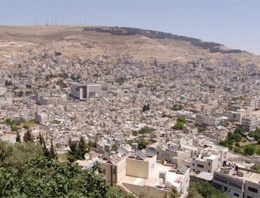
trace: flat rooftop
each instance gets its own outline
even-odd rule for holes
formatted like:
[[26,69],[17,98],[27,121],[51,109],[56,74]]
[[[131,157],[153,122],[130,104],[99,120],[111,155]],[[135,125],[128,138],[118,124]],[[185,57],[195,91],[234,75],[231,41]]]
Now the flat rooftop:
[[164,186],[164,184],[162,184],[162,179],[159,178],[159,173],[161,172],[165,172],[167,173],[166,178],[166,180],[170,181],[171,184],[177,187],[180,185],[184,175],[180,174],[176,172],[177,170],[172,167],[163,165],[164,164],[157,163],[156,164],[152,173],[148,179],[141,178],[129,176],[124,177],[124,179],[120,181],[120,184],[124,183],[133,184],[141,186],[145,186],[144,185],[156,187],[157,186]]
[[[249,171],[239,169],[239,173],[240,171],[243,175],[242,176],[238,176],[237,171],[235,169],[231,169],[228,174],[224,174],[227,175],[229,175],[234,177],[238,179],[245,180],[255,183],[259,184],[260,180],[260,173],[257,173]],[[222,174],[224,173],[222,172],[221,172]]]

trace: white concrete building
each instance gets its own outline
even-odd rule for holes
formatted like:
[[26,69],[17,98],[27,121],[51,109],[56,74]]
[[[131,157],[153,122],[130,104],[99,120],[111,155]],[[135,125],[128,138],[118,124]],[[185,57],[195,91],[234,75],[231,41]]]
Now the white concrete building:
[[246,111],[244,109],[240,109],[236,111],[229,111],[225,112],[224,116],[225,114],[226,118],[227,116],[229,120],[232,120],[240,123],[242,122],[242,118],[246,115]]
[[71,90],[70,95],[75,98],[81,100],[94,97],[100,97],[101,95],[101,85],[99,84],[85,84],[73,83],[71,86]]
[[181,193],[183,198],[187,195],[188,191],[190,176],[189,178],[190,173],[189,169],[184,167],[179,167],[176,169],[170,166],[166,166],[160,163],[157,163],[157,156],[150,157],[146,157],[145,154],[140,151],[135,152],[137,153],[132,153],[120,156],[120,154],[116,154],[105,157],[105,159],[97,158],[90,160],[78,160],[77,163],[85,169],[92,167],[95,162],[99,162],[100,163],[107,180],[109,182],[113,185],[121,187],[127,191],[133,193],[138,196],[144,196],[149,198],[156,197],[161,198],[170,197],[170,191],[172,188],[176,189],[178,193]]
[[246,131],[252,131],[256,130],[256,129],[258,126],[258,118],[254,116],[245,116],[247,117],[243,117],[242,120],[242,128]]
[[153,156],[156,155],[157,155],[157,160],[159,160],[163,162],[166,161],[166,162],[178,165],[183,165],[183,161],[186,159],[189,159],[191,156],[191,150],[188,150],[180,147],[182,146],[174,144],[173,143],[169,143],[166,145],[156,143],[146,147],[146,153]]
[[259,109],[259,98],[255,96],[250,97],[246,98],[245,102],[245,106],[251,110],[254,111]]
[[220,165],[219,160],[219,156],[215,155],[213,155],[201,154],[200,156],[192,158],[191,165],[190,167],[192,171],[198,174],[199,173],[204,172],[213,173],[219,166]]
[[217,126],[219,124],[219,120],[218,118],[206,115],[202,115],[198,114],[197,116],[196,114],[195,123],[196,125],[201,126]]
[[249,169],[237,168],[234,169],[232,166],[225,166],[227,167],[222,167],[222,169],[214,172],[213,184],[215,187],[222,188],[230,195],[234,197],[245,198],[259,198],[260,196],[260,174]]

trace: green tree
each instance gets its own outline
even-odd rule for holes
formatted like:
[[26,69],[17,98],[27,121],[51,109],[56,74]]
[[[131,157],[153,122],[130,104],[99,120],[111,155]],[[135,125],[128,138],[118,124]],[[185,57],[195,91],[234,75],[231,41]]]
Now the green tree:
[[11,155],[13,149],[14,148],[9,145],[10,144],[3,143],[5,142],[0,141],[0,162],[2,162]]
[[30,130],[27,130],[27,133],[26,131],[23,138],[24,142],[33,142],[34,140],[34,138]]
[[195,188],[191,187],[189,189],[188,198],[204,198]]
[[198,132],[201,133],[205,131],[206,130],[205,127],[199,126],[198,128]]
[[118,150],[118,146],[115,144],[113,144],[112,147],[112,151],[117,151]]
[[244,132],[243,128],[238,126],[238,128],[237,126],[234,132],[235,133],[241,134],[241,136]]
[[12,125],[10,127],[12,132],[13,131],[17,131],[18,129],[16,126]]
[[134,198],[136,197],[132,194],[129,194],[125,193],[122,189],[118,188],[110,188],[106,195],[106,198]]
[[184,127],[184,123],[180,122],[177,122],[172,128],[176,130],[182,130]]
[[51,139],[51,145],[49,153],[50,154],[50,158],[55,159],[57,159],[57,154],[54,147],[53,142]]
[[146,134],[150,133],[154,131],[154,129],[150,128],[147,126],[144,127],[137,131],[138,134]]
[[90,152],[93,147],[96,147],[95,142],[89,141],[88,140],[87,147],[87,152]]
[[174,111],[179,111],[183,109],[183,106],[178,104],[174,104],[171,109]]
[[123,77],[119,77],[121,78],[117,78],[116,81],[119,85],[121,85],[125,82],[125,78]]
[[79,159],[84,159],[84,156],[87,151],[86,148],[87,150],[87,145],[84,138],[81,136],[80,140],[77,147],[75,148],[77,148],[76,151],[77,149],[76,153],[77,153],[76,157]]
[[253,146],[246,146],[244,149],[244,154],[247,155],[253,155],[255,151],[255,150]]
[[141,150],[145,148],[146,148],[146,146],[150,143],[146,140],[139,140],[138,143],[138,149]]
[[69,197],[93,197],[101,198],[106,197],[109,187],[104,178],[100,173],[98,167],[93,167],[93,169],[82,172],[78,166],[74,164],[70,164],[60,163],[53,159],[50,160],[44,157],[39,156],[39,157],[34,158],[24,164],[23,165],[24,172],[18,177],[14,169],[8,167],[0,169],[0,197]]
[[186,122],[186,120],[184,116],[180,116],[177,118],[177,122],[180,122],[185,124]]
[[224,141],[219,142],[221,143],[218,143],[222,146],[227,147],[231,150],[232,149],[233,141],[233,140],[228,139]]
[[39,133],[39,134],[38,138],[37,138],[41,146],[44,146],[42,145],[46,142],[45,141],[41,133]]
[[255,164],[255,165],[252,166],[251,169],[256,171],[260,172],[260,165]]
[[132,134],[133,136],[137,136],[138,134],[138,132],[137,131],[133,131]]
[[[0,167],[11,167],[16,169],[18,175],[24,171],[23,166],[23,164],[27,161],[28,161],[37,156],[39,156],[43,155],[43,152],[41,146],[33,143],[31,142],[24,143],[16,144],[11,144],[3,143],[2,145],[4,145],[3,150],[1,148],[1,153],[3,153],[5,154],[5,158],[0,163]],[[0,145],[1,145],[1,141],[0,140]]]
[[70,137],[68,143],[70,149],[68,155],[68,160],[71,162],[73,162],[77,160],[77,143],[72,141],[72,140]]
[[11,126],[9,125],[13,125],[13,121],[10,120],[12,119],[6,118],[8,119],[4,119],[6,120],[4,121],[6,125]]
[[41,145],[30,142],[19,144],[10,144],[0,141],[0,197],[40,197],[44,198],[55,197],[72,197],[79,198],[83,197],[98,198],[132,198],[133,196],[125,193],[119,189],[114,189],[106,182],[103,174],[102,173],[100,165],[96,164],[91,168],[83,171],[77,164],[71,163],[62,163],[56,160],[45,157]]
[[242,138],[243,137],[239,134],[241,133],[235,133],[232,137],[236,142],[240,142]]
[[47,148],[45,140],[41,133],[40,133],[38,137],[39,144],[41,145],[43,152],[46,158],[47,157],[49,160],[51,158],[55,158],[54,154],[52,157],[51,151]]
[[21,143],[21,137],[18,131],[16,133],[16,141],[17,143]]
[[210,185],[210,183],[206,182],[196,182],[191,184],[189,190],[188,198],[227,198],[227,194],[217,189]]

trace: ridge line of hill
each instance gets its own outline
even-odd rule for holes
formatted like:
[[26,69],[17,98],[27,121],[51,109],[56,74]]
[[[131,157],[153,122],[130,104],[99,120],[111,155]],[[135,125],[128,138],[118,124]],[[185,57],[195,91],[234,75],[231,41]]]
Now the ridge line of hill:
[[145,30],[137,28],[125,27],[116,27],[118,26],[110,27],[102,26],[98,27],[97,26],[93,27],[85,27],[82,32],[92,31],[106,33],[108,33],[112,35],[119,35],[117,36],[125,35],[129,36],[130,35],[141,35],[149,38],[162,39],[169,39],[185,41],[190,43],[194,46],[204,48],[202,49],[207,49],[212,53],[220,53],[227,54],[234,53],[238,54],[244,52],[246,52],[239,49],[229,49],[231,50],[228,50],[220,48],[224,46],[224,45],[217,43],[213,42],[209,42],[203,41],[199,39],[194,38],[185,36],[174,35],[174,34],[157,31],[151,30]]

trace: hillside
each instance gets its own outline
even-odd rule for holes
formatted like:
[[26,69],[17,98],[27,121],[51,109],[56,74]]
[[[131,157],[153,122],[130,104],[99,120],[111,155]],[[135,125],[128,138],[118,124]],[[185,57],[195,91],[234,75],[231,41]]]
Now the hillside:
[[29,58],[32,52],[39,53],[44,50],[59,51],[65,56],[72,58],[76,56],[81,56],[87,58],[93,58],[99,55],[113,55],[117,54],[121,55],[128,54],[132,56],[135,60],[144,61],[149,65],[154,60],[164,63],[177,60],[181,62],[187,62],[199,59],[207,59],[211,62],[225,58],[230,58],[239,60],[242,65],[255,64],[260,65],[260,57],[243,51],[230,49],[220,44],[212,42],[205,42],[198,39],[175,35],[161,32],[131,28],[107,27],[94,27],[72,26],[30,26],[22,27],[0,26],[0,55],[2,65],[14,58],[18,59]]

